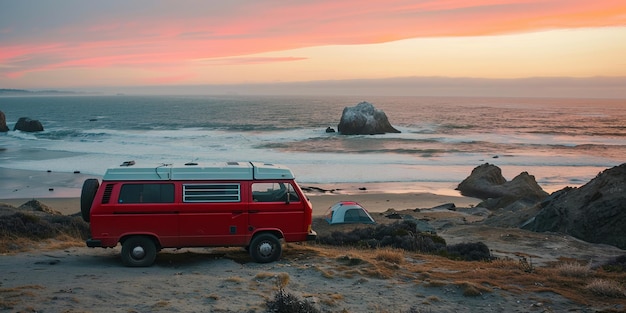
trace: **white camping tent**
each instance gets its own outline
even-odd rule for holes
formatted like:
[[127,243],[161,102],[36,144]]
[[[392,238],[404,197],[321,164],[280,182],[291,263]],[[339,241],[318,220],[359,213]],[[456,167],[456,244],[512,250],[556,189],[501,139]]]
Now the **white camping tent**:
[[357,223],[371,224],[375,224],[374,220],[368,212],[361,205],[356,202],[350,201],[340,201],[333,205],[326,211],[325,216],[326,221],[330,224]]

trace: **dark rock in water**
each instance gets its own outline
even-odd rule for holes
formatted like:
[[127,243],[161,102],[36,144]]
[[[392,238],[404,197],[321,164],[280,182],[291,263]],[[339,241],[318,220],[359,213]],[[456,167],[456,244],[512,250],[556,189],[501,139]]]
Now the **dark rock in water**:
[[9,129],[6,123],[6,117],[4,113],[5,112],[0,111],[0,132],[8,132],[9,130]]
[[571,235],[587,242],[609,244],[626,250],[626,163],[603,171],[588,183],[578,188],[567,187],[552,194],[541,203],[541,208],[538,214],[526,223],[522,228],[539,232],[559,232]]
[[336,132],[335,129],[334,129],[331,127],[326,127],[328,128],[324,131],[327,133],[334,133]]
[[385,113],[381,110],[377,109],[371,104],[367,102],[362,102],[353,107],[346,107],[344,108],[338,128],[339,133],[343,135],[366,135],[373,134],[396,133],[401,133],[391,125]]
[[491,209],[505,207],[521,199],[523,199],[532,203],[541,201],[549,195],[536,182],[534,176],[530,175],[526,172],[522,172],[512,180],[508,181],[502,176],[500,167],[487,163],[473,169],[472,174],[460,183],[456,189],[460,191],[462,195],[487,200],[480,205]]
[[18,130],[26,132],[34,132],[43,131],[44,129],[42,123],[37,120],[33,120],[27,117],[21,117],[15,125],[13,131]]

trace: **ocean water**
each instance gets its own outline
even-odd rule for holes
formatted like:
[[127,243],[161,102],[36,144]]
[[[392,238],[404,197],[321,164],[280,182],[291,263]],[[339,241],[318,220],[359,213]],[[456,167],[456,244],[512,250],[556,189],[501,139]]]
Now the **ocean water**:
[[[0,97],[0,111],[4,112],[10,129],[21,116],[41,121],[46,131],[35,133],[14,132],[0,133],[0,167],[4,168],[61,172],[75,172],[102,175],[107,168],[129,160],[156,166],[165,163],[241,161],[258,161],[283,164],[291,168],[301,183],[328,186],[339,184],[359,186],[366,183],[391,192],[418,191],[454,194],[454,188],[479,164],[488,163],[498,165],[509,180],[524,170],[534,176],[544,190],[551,192],[567,186],[581,186],[601,171],[626,161],[626,101],[599,99],[473,98],[409,97],[356,97],[302,96],[123,96],[68,96]],[[337,128],[344,107],[353,105],[366,100],[385,112],[392,125],[402,132],[397,134],[347,136],[324,132],[327,127]]]

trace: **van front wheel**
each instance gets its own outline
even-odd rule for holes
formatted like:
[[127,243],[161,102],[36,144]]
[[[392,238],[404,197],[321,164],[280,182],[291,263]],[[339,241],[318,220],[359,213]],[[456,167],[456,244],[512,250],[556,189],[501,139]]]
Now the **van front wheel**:
[[249,251],[251,256],[253,260],[259,263],[267,263],[275,261],[279,259],[282,252],[282,248],[280,240],[274,235],[269,233],[265,233],[256,236],[252,241],[249,247]]
[[146,267],[152,265],[156,258],[156,247],[155,243],[151,238],[144,236],[133,236],[123,241],[121,253],[121,258],[124,265],[131,267]]

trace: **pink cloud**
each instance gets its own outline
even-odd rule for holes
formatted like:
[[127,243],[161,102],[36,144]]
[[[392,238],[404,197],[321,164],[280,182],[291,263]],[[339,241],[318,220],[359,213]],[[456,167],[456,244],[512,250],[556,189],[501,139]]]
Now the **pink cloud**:
[[296,57],[236,57],[227,59],[221,58],[215,58],[200,60],[199,63],[215,65],[240,65],[263,64],[281,62],[288,62],[304,60],[308,58]]
[[398,1],[308,1],[307,2],[261,1],[241,5],[225,2],[200,1],[184,7],[170,2],[156,2],[151,6],[125,9],[124,5],[112,5],[105,10],[91,10],[85,5],[83,17],[69,16],[64,24],[63,15],[72,13],[60,5],[53,16],[61,16],[52,27],[35,27],[38,31],[20,34],[20,26],[0,26],[3,36],[0,52],[0,76],[17,77],[25,73],[71,67],[84,68],[133,67],[167,71],[173,67],[188,63],[192,60],[230,57],[230,61],[216,60],[214,64],[232,64],[295,61],[303,58],[237,58],[238,56],[322,45],[338,45],[378,43],[418,37],[457,36],[475,36],[525,32],[549,29],[589,27],[626,26],[626,1],[555,0],[551,1],[525,0],[480,0],[468,2],[464,0]]

